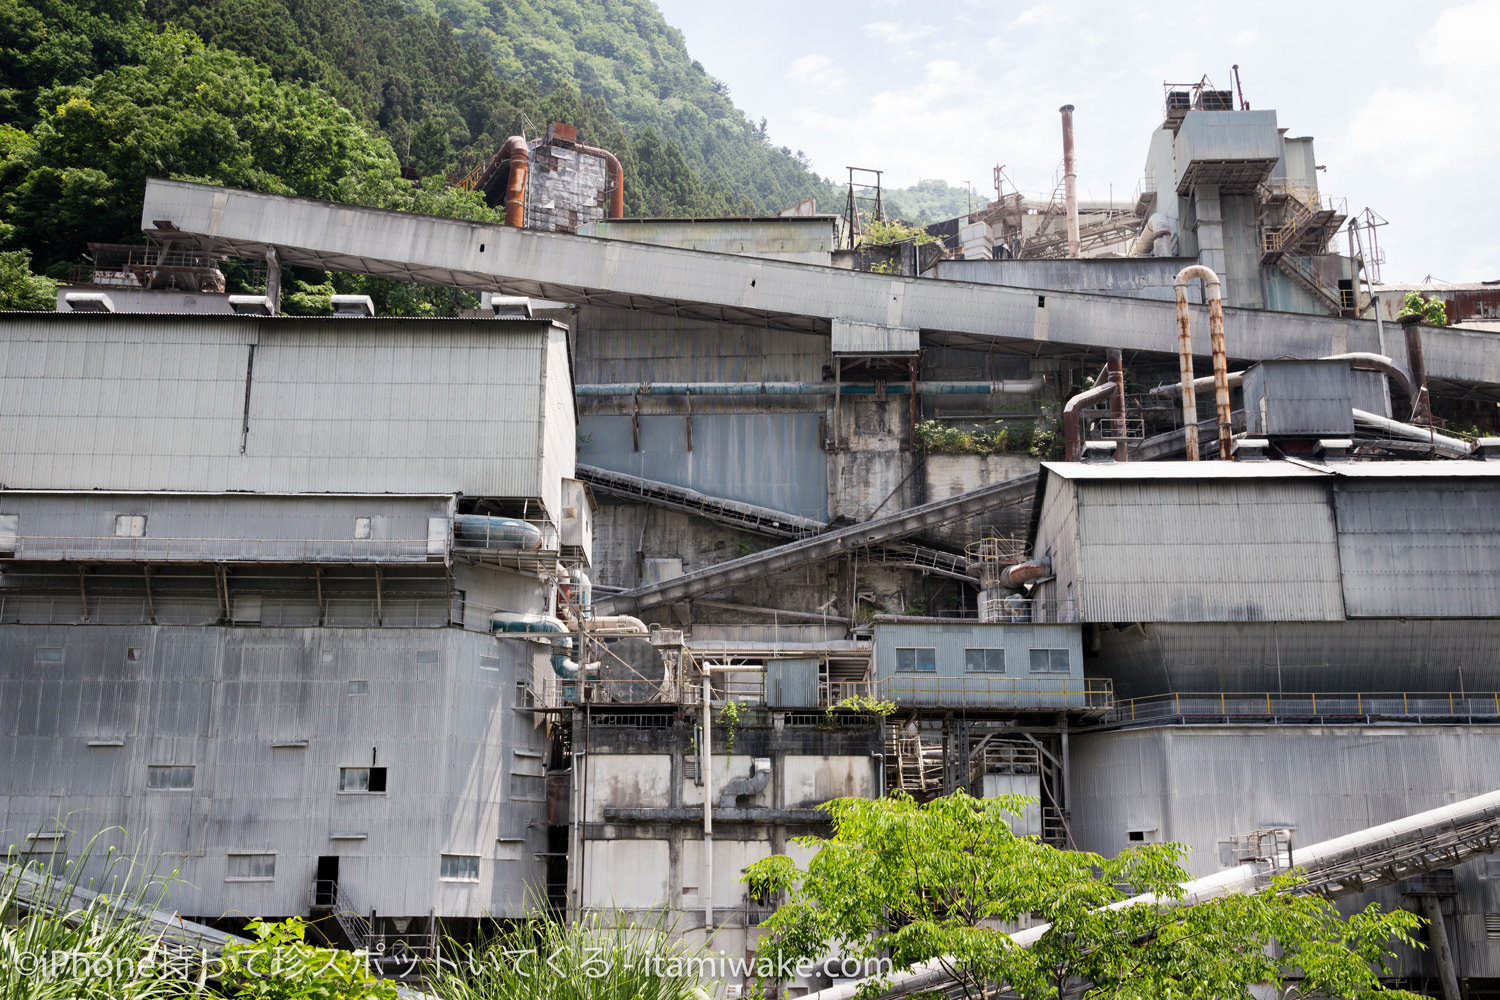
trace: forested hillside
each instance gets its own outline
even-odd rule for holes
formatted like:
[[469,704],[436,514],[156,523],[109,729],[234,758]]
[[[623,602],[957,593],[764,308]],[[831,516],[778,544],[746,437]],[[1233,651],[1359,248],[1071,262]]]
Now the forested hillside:
[[[138,239],[137,199],[148,174],[189,177],[261,190],[474,216],[486,214],[476,199],[442,188],[518,131],[535,137],[552,119],[575,123],[588,141],[616,151],[625,170],[629,215],[703,215],[773,211],[813,196],[828,210],[837,193],[788,151],[773,149],[686,50],[649,0],[556,0],[544,6],[513,0],[405,7],[397,0],[0,0],[0,249],[28,248],[36,265],[59,277],[89,242]],[[428,179],[417,187],[399,180],[401,168]]]

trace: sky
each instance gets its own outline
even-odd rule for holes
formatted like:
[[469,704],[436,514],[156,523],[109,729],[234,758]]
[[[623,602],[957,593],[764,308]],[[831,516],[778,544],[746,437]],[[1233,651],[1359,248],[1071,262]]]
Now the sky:
[[1378,230],[1384,282],[1500,280],[1500,201],[1483,194],[1500,183],[1500,0],[1452,3],[1380,0],[1354,4],[1315,0],[1221,4],[1146,4],[1104,0],[800,0],[764,0],[752,5],[716,0],[656,0],[667,21],[683,33],[690,54],[730,87],[732,98],[753,122],[766,117],[771,142],[807,153],[816,172],[844,184],[848,166],[882,169],[889,187],[904,187],[928,177],[973,186],[977,201],[994,199],[993,168],[1003,164],[1008,184],[1045,200],[1061,171],[1060,105],[1074,104],[1080,198],[1128,200],[1141,180],[1150,133],[1162,123],[1163,82],[1192,83],[1206,75],[1218,89],[1232,89],[1232,65],[1238,64],[1244,99],[1255,109],[1274,109],[1288,136],[1314,136],[1322,195],[1345,199],[1352,215],[1370,207],[1390,224]]

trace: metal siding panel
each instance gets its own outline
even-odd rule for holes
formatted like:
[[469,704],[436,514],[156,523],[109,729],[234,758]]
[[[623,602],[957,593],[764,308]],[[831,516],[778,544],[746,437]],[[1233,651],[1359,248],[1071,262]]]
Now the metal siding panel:
[[1334,493],[1345,600],[1350,617],[1492,617],[1500,615],[1500,488],[1486,482],[1429,483],[1342,483]]
[[1323,482],[1083,482],[1079,491],[1080,611],[1087,621],[1187,621],[1336,620],[1344,617],[1333,516]]

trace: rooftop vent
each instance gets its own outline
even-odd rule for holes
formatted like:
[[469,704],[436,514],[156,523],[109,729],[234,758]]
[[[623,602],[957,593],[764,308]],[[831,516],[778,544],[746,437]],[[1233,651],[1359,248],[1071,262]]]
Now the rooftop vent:
[[112,313],[116,311],[113,301],[107,294],[100,292],[67,292],[64,297],[64,301],[71,311],[89,313]]
[[376,315],[372,299],[366,295],[332,295],[331,303],[336,317],[372,318]]
[[1089,440],[1082,443],[1080,459],[1084,464],[1110,464],[1114,462],[1117,445],[1114,441]]
[[269,316],[273,315],[272,303],[268,296],[260,295],[229,295],[228,300],[229,305],[234,314],[253,316]]
[[1486,461],[1500,461],[1500,437],[1481,437],[1476,441],[1474,457]]
[[1267,452],[1270,446],[1269,440],[1262,438],[1243,437],[1235,440],[1233,446],[1233,454],[1236,461],[1268,461]]
[[497,319],[533,319],[531,303],[529,298],[524,296],[487,295],[486,307],[490,309]]

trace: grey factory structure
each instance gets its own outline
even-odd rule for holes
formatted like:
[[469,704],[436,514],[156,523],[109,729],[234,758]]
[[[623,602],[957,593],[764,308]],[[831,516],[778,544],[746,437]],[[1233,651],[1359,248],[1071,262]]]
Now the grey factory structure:
[[[816,806],[838,796],[1026,793],[1036,801],[1016,826],[1053,844],[1109,853],[1150,841],[1185,841],[1197,876],[1500,788],[1500,441],[1445,433],[1444,420],[1496,434],[1500,342],[1491,331],[1397,322],[1380,296],[1374,213],[1352,213],[1318,191],[1311,143],[1210,87],[1171,88],[1138,193],[1124,210],[1007,195],[951,226],[957,250],[937,260],[895,249],[896,274],[846,250],[834,216],[707,220],[623,220],[619,164],[558,125],[535,145],[517,138],[465,182],[507,206],[504,227],[152,179],[141,215],[150,247],[97,249],[92,279],[62,289],[57,313],[0,315],[0,830],[32,857],[58,857],[63,830],[119,823],[185,873],[172,905],[191,918],[332,914],[348,944],[424,951],[435,928],[526,914],[529,891],[573,912],[673,913],[684,933],[734,955],[754,956],[761,921],[776,905],[737,881],[745,866],[825,827]],[[1404,984],[1452,1000],[1500,995],[1500,859],[1489,856],[1353,897],[1421,910],[1450,946],[1401,956]],[[469,288],[483,308],[457,319],[376,318],[366,299],[337,300],[335,317],[281,317],[274,285],[284,264]],[[270,263],[265,294],[224,295],[218,265],[230,257]],[[831,985],[817,975],[780,987],[790,997]]]

